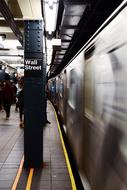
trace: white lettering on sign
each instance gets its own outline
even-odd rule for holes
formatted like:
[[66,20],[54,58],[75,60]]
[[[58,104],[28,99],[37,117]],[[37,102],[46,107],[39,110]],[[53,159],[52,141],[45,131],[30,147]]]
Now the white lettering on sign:
[[26,65],[37,65],[37,60],[25,60]]
[[41,60],[27,60],[29,59],[25,60],[25,69],[26,71],[30,71],[34,70],[32,71],[39,70],[37,71],[42,70],[42,67],[38,61],[43,61]]
[[35,66],[25,65],[25,70],[42,70],[42,66]]

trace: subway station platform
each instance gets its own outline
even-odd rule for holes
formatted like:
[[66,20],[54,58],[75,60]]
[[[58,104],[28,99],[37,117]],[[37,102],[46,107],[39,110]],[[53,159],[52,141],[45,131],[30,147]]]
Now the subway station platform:
[[12,106],[10,119],[8,120],[5,119],[5,112],[0,112],[0,190],[26,190],[30,189],[35,190],[69,190],[73,189],[71,183],[71,179],[69,174],[61,141],[54,110],[52,104],[48,101],[48,119],[52,124],[48,124],[44,127],[43,134],[43,158],[42,169],[23,169],[23,160],[24,148],[23,141],[24,132],[23,128],[19,128],[19,113],[14,111],[14,106]]

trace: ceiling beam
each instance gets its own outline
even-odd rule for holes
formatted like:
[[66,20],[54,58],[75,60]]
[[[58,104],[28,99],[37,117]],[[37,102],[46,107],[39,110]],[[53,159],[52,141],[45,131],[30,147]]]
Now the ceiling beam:
[[[73,36],[73,37],[67,51],[60,65],[55,69],[53,73],[50,74],[49,78],[51,78],[55,76],[61,72],[62,70],[76,54],[84,45],[91,37],[103,23],[120,4],[124,0],[91,0],[92,3],[90,7],[89,5],[84,12],[80,21],[78,25],[79,30],[78,28]],[[103,13],[104,14],[99,14],[99,13]],[[62,40],[63,42],[63,39]]]
[[[23,28],[24,24],[24,23],[23,19],[19,20],[16,20],[15,18],[15,24],[16,22],[17,26]],[[5,20],[5,19],[2,20],[1,18],[0,23],[0,27],[8,27],[8,24]]]
[[16,23],[12,14],[5,1],[6,0],[0,0],[0,11],[3,16],[13,32],[21,44],[23,44],[23,38],[22,34],[19,29]]

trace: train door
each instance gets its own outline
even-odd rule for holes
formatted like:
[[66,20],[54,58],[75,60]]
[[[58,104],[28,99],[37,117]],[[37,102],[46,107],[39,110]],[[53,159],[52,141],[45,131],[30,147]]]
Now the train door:
[[92,177],[94,176],[95,166],[95,162],[96,158],[93,155],[96,142],[96,140],[93,144],[93,139],[95,138],[95,134],[93,125],[94,115],[94,81],[93,62],[93,58],[92,58],[94,51],[94,45],[86,52],[85,53],[85,59],[84,70],[85,68],[84,77],[84,82],[83,86],[84,92],[83,94],[84,98],[83,120],[83,124],[84,144],[83,142],[84,146],[82,152],[84,152],[83,157],[83,166],[84,172],[91,185],[93,180]]
[[59,107],[59,76],[57,76],[56,79],[56,99],[55,100],[57,108]]
[[64,83],[63,78],[63,73],[61,73],[59,77],[59,109],[61,117],[62,117],[62,122],[64,118],[63,111],[64,103],[63,105],[64,91],[64,85],[63,81]]
[[63,98],[63,115],[64,121],[63,121],[65,125],[67,124],[66,120],[67,118],[66,113],[67,115],[66,111],[67,113],[67,96],[68,98],[67,89],[67,75],[66,70],[64,70],[63,79],[63,84],[64,88],[63,93],[64,93]]

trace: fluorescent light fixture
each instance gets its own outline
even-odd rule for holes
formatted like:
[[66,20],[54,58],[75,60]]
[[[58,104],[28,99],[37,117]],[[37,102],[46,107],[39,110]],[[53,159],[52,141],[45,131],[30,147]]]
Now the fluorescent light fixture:
[[[53,46],[61,46],[61,39],[54,39],[50,40],[46,39],[46,43],[47,57],[47,64],[50,65],[51,63],[53,51]],[[48,68],[47,67],[47,69],[48,69]]]
[[48,1],[44,1],[44,9],[45,25],[46,31],[50,32],[48,33],[51,34],[54,30],[55,32],[56,26],[57,17],[58,9],[58,2],[60,1],[56,0],[46,0]]
[[3,36],[0,36],[0,48],[4,48],[3,41]]
[[53,50],[52,45],[52,40],[50,40],[46,39],[46,44],[47,58],[47,64],[50,65],[51,63]]
[[61,39],[52,39],[52,45],[55,46],[61,46]]
[[18,61],[22,59],[22,57],[14,56],[0,56],[0,59],[8,61]]
[[19,63],[17,64],[9,64],[10,66],[15,67],[24,67],[24,64]]
[[16,49],[18,48],[16,47],[21,45],[19,41],[17,40],[7,40],[3,41],[4,48],[12,49]]
[[51,66],[47,65],[46,70],[48,72],[50,67]]

